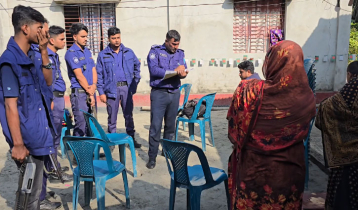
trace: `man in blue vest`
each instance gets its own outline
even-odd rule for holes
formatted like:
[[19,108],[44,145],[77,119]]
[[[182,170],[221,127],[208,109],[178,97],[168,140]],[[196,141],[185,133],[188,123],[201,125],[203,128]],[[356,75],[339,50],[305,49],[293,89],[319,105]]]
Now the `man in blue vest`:
[[[188,73],[184,57],[184,50],[178,49],[180,42],[180,34],[175,30],[170,30],[166,35],[166,39],[164,45],[156,45],[152,46],[147,58],[150,77],[150,85],[152,88],[150,97],[151,99],[151,122],[149,134],[149,149],[148,153],[149,157],[149,161],[146,165],[147,168],[152,169],[156,166],[156,160],[161,134],[162,123],[164,117],[164,132],[163,139],[173,139],[175,131],[175,122],[178,111],[180,94],[179,89],[181,82],[180,80],[186,77]],[[166,79],[164,79],[166,73],[171,71],[175,71],[177,75]]]
[[98,75],[97,89],[99,93],[101,101],[107,104],[108,122],[108,133],[115,133],[117,124],[117,116],[119,108],[119,104],[121,105],[124,118],[125,119],[126,133],[133,138],[135,148],[139,148],[142,146],[135,139],[135,134],[133,116],[133,96],[136,92],[137,86],[140,80],[140,62],[132,50],[124,46],[121,42],[121,33],[119,28],[113,27],[108,29],[108,33],[109,45],[102,51],[98,55],[96,68]]
[[[52,66],[52,78],[53,84],[49,88],[49,96],[52,102],[51,107],[53,115],[56,134],[54,137],[55,156],[57,159],[57,150],[60,143],[61,134],[62,130],[62,121],[64,114],[65,103],[64,99],[64,95],[66,88],[65,82],[63,79],[60,68],[60,64],[59,57],[57,51],[64,48],[66,43],[65,40],[65,29],[58,26],[52,26],[48,29],[48,23],[44,23],[44,28],[47,28],[49,32],[50,37],[48,45],[48,53],[50,62]],[[43,187],[42,191],[40,195],[40,209],[46,209],[45,206],[50,202],[46,198],[46,193],[47,181],[48,177],[51,182],[56,182],[60,181],[58,176],[53,167],[51,160],[47,156],[44,159],[44,163],[46,170],[50,174],[44,173],[43,183]],[[69,175],[63,172],[70,170],[68,167],[61,167],[59,163],[58,167],[62,174],[62,178],[65,182],[69,182],[73,179],[72,175]],[[37,60],[41,60],[41,55],[39,50],[37,46],[33,44],[33,46]]]
[[[51,99],[51,108],[53,116],[56,133],[54,136],[55,155],[53,156],[57,159],[57,149],[60,143],[60,139],[62,127],[62,121],[64,113],[64,92],[66,88],[65,83],[61,75],[60,67],[59,58],[57,53],[58,49],[63,49],[65,45],[65,36],[64,34],[65,30],[57,26],[52,26],[49,30],[48,22],[45,18],[45,21],[43,29],[49,32],[50,37],[47,50],[53,73],[52,76],[53,85],[49,86],[49,90],[44,94]],[[49,178],[51,182],[56,182],[60,181],[58,176],[53,167],[52,162],[49,156],[44,156],[44,165],[48,174],[44,170],[43,179],[43,184],[42,191],[40,195],[40,209],[52,209],[50,200],[46,199],[47,178]],[[42,59],[38,44],[32,44],[31,49],[35,52],[34,63],[39,62],[41,66]],[[66,182],[72,181],[72,176],[65,173],[64,172],[69,170],[69,167],[63,167],[62,169],[59,163],[58,168],[62,174],[62,179]],[[62,94],[57,94],[53,90],[54,86],[62,91]],[[58,33],[62,32],[62,36]],[[56,106],[53,106],[55,102]],[[53,45],[56,44],[56,47]]]
[[[42,187],[44,161],[44,157],[55,152],[53,137],[55,133],[51,110],[50,106],[51,102],[49,97],[47,97],[48,86],[52,85],[52,70],[47,51],[48,35],[43,28],[45,20],[42,14],[30,7],[26,7],[19,5],[13,9],[12,18],[12,22],[16,36],[11,37],[8,43],[7,48],[0,59],[0,120],[4,135],[11,149],[11,156],[19,167],[28,155],[31,155],[33,160],[36,165],[35,178],[33,181],[32,191],[28,199],[28,204],[27,209],[39,209],[40,205],[39,198]],[[31,44],[38,44],[41,53],[42,63],[34,62],[35,53],[31,49]],[[46,207],[53,209],[60,207],[62,203],[49,203]]]
[[242,81],[243,80],[256,79],[261,80],[260,76],[256,73],[254,71],[255,68],[253,62],[249,61],[246,60],[246,61],[241,62],[238,66],[240,73],[239,75]]
[[[94,107],[96,103],[95,100],[95,93],[97,81],[97,74],[93,58],[91,53],[89,49],[85,47],[87,45],[88,33],[88,28],[84,24],[80,23],[74,23],[69,30],[73,37],[74,41],[73,45],[67,50],[65,57],[68,73],[69,78],[71,83],[71,93],[70,97],[75,123],[73,134],[75,136],[83,136],[87,134],[86,125],[83,113],[79,110],[83,110],[87,112],[91,112],[91,107]],[[87,97],[89,97],[91,102],[87,104]]]

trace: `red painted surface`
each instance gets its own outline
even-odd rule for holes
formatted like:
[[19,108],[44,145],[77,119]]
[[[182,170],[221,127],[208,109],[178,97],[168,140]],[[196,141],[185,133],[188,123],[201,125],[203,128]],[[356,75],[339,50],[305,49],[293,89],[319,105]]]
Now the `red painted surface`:
[[[231,103],[232,98],[233,94],[231,93],[217,93],[215,99],[214,106],[229,106]],[[134,107],[150,106],[150,94],[136,94],[133,96],[134,102]],[[335,94],[337,92],[319,92],[317,93],[316,94],[316,103],[318,104],[323,100]],[[189,96],[189,100],[191,99],[200,98],[206,94],[192,94]],[[69,96],[65,96],[65,99],[66,107],[70,107],[71,106]],[[105,104],[101,102],[100,101],[99,97],[97,97],[98,106],[101,107],[105,107]],[[181,104],[183,101],[183,96],[182,94],[180,101]]]

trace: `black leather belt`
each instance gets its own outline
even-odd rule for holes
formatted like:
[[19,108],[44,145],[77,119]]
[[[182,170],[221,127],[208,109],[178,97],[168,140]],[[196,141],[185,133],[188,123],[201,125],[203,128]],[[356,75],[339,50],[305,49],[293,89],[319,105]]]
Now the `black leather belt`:
[[72,88],[71,91],[71,93],[75,93],[77,89],[78,93],[85,93],[87,92],[83,89],[79,88]]
[[121,82],[117,82],[117,87],[120,86],[127,86],[127,82],[125,81]]
[[63,92],[58,91],[54,91],[53,94],[55,97],[62,97],[60,98],[64,97],[65,93]]

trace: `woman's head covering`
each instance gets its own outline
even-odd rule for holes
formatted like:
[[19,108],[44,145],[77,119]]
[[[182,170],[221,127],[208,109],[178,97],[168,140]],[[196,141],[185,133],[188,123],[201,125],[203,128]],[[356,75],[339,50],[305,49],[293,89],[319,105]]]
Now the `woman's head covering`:
[[262,101],[257,107],[259,110],[256,122],[251,134],[251,139],[247,142],[247,146],[263,151],[277,150],[285,148],[297,142],[302,142],[308,131],[308,124],[315,114],[315,100],[314,95],[308,84],[308,79],[304,67],[302,48],[294,42],[290,41],[282,41],[270,48],[266,56],[262,71],[267,81],[250,80],[241,82],[236,92],[231,106],[228,113],[229,125],[229,134],[231,141],[238,144],[239,148],[247,132],[247,126],[251,120],[253,110],[256,108],[255,103],[260,93],[260,85],[263,84],[263,92]]

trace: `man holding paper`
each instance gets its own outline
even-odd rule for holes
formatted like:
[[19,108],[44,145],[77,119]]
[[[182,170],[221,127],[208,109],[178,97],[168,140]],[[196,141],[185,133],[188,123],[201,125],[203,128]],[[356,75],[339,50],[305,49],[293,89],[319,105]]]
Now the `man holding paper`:
[[180,93],[179,88],[181,84],[180,80],[187,76],[188,72],[184,57],[184,50],[178,49],[180,42],[180,34],[175,30],[170,30],[166,35],[166,39],[164,45],[154,45],[152,46],[147,58],[148,66],[150,74],[150,85],[152,88],[150,97],[151,99],[151,122],[149,134],[149,150],[148,152],[149,160],[146,166],[149,170],[155,168],[159,144],[161,137],[161,130],[163,118],[165,123],[163,139],[173,139],[175,130],[175,120],[177,115],[179,103]]

